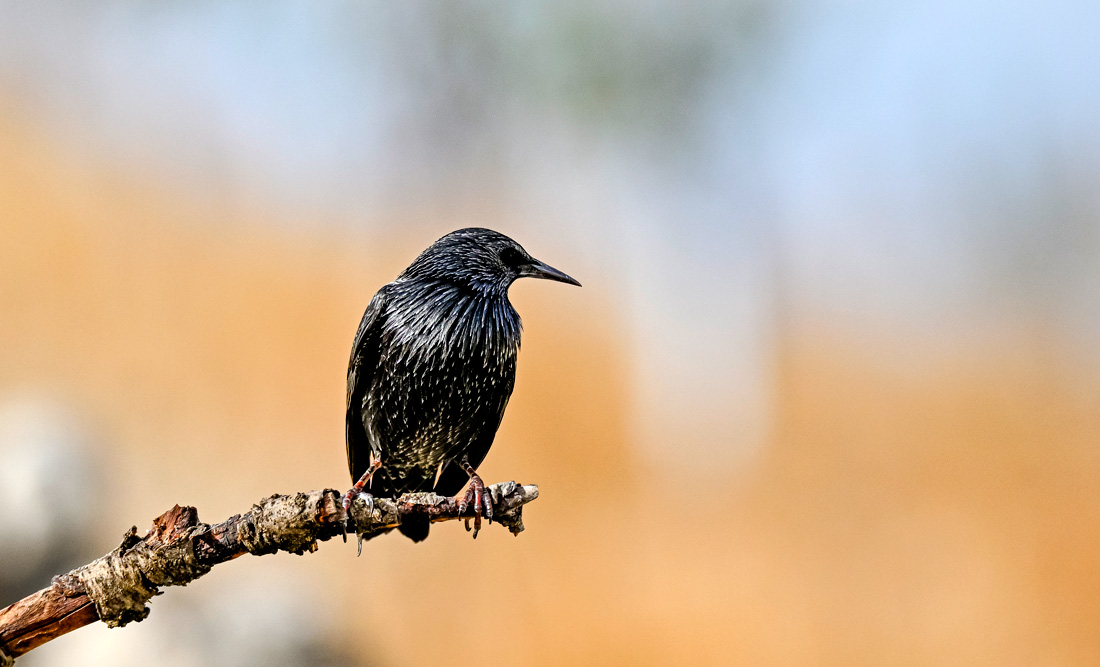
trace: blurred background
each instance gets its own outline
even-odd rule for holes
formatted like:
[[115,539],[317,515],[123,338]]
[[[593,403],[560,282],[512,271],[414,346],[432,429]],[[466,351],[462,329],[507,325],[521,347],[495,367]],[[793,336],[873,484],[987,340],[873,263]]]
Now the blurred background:
[[526,326],[515,394],[482,476],[540,484],[521,537],[491,527],[475,542],[456,524],[439,525],[422,545],[391,535],[365,545],[326,543],[316,555],[240,559],[154,601],[150,619],[122,630],[85,627],[29,654],[20,664],[200,665],[647,664],[850,665],[1100,665],[1100,39],[1097,2],[794,0],[509,3],[0,1],[0,605],[47,585],[51,576],[111,550],[132,523],[143,529],[175,503],[196,505],[203,520],[216,523],[268,494],[348,485],[343,438],[345,363],[367,300],[438,236],[466,225],[488,226],[513,236],[536,256],[582,280],[584,289],[524,280],[510,292]]

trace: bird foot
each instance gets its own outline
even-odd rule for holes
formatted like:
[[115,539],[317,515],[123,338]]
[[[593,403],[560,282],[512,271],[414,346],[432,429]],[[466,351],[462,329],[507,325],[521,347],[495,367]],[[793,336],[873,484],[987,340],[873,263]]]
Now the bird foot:
[[[343,500],[343,506],[345,514],[345,518],[343,524],[343,536],[345,543],[348,528],[350,521],[350,512],[352,504],[356,497],[363,499],[367,506],[367,516],[372,518],[375,507],[374,498],[370,493],[358,490],[354,487],[348,491]],[[361,555],[363,539],[360,531],[356,531],[358,542],[358,552],[356,556]]]
[[[467,471],[470,476],[469,486],[465,494],[458,502],[458,507],[460,514],[464,514],[472,503],[474,512],[473,535],[475,539],[481,527],[482,515],[492,524],[493,515],[492,498],[483,481],[471,467],[467,466]],[[471,531],[468,517],[465,522],[466,530]]]
[[[344,511],[344,520],[342,526],[342,537],[346,544],[347,533],[351,519],[351,506],[356,496],[363,497],[368,505],[368,517],[373,516],[374,506],[374,500],[372,495],[364,491],[372,476],[382,466],[380,461],[374,460],[361,477],[345,495],[342,504]],[[359,537],[359,552],[361,555],[362,538]]]

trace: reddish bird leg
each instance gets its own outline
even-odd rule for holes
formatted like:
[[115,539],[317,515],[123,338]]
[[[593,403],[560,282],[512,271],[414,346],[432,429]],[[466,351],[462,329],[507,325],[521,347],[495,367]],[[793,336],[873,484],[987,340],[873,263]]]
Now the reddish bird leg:
[[[483,481],[472,466],[463,462],[462,467],[470,477],[469,487],[464,495],[458,502],[459,513],[465,513],[470,504],[473,503],[474,515],[473,537],[476,538],[481,526],[481,521],[483,514],[491,524],[493,516],[493,511],[491,494],[487,490]],[[468,518],[465,527],[470,530]]]

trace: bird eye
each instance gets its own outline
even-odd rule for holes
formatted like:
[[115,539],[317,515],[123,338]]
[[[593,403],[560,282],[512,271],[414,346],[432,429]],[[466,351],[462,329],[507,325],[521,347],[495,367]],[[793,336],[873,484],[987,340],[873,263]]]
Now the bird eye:
[[522,252],[513,247],[506,247],[500,254],[501,261],[506,265],[515,267],[525,263],[526,259]]

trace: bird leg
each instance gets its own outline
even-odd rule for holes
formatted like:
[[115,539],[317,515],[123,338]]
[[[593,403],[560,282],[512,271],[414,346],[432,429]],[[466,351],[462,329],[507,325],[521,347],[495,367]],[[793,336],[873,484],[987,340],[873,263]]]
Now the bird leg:
[[[487,491],[483,481],[472,466],[467,462],[462,462],[462,467],[470,477],[469,487],[463,497],[458,502],[458,507],[460,514],[465,512],[472,501],[474,509],[473,537],[476,538],[481,526],[481,521],[483,514],[491,524],[493,516],[493,511],[491,494]],[[470,531],[469,520],[466,519],[466,529]]]
[[[350,519],[350,511],[353,500],[357,496],[362,496],[367,504],[368,510],[368,516],[372,514],[374,509],[374,501],[373,496],[369,493],[364,491],[372,476],[382,465],[380,460],[374,459],[369,467],[355,484],[346,494],[342,503],[345,514],[345,518],[343,526],[344,530],[343,539],[346,543],[346,537],[347,529]],[[361,554],[361,546],[362,542],[360,538],[359,546]]]

